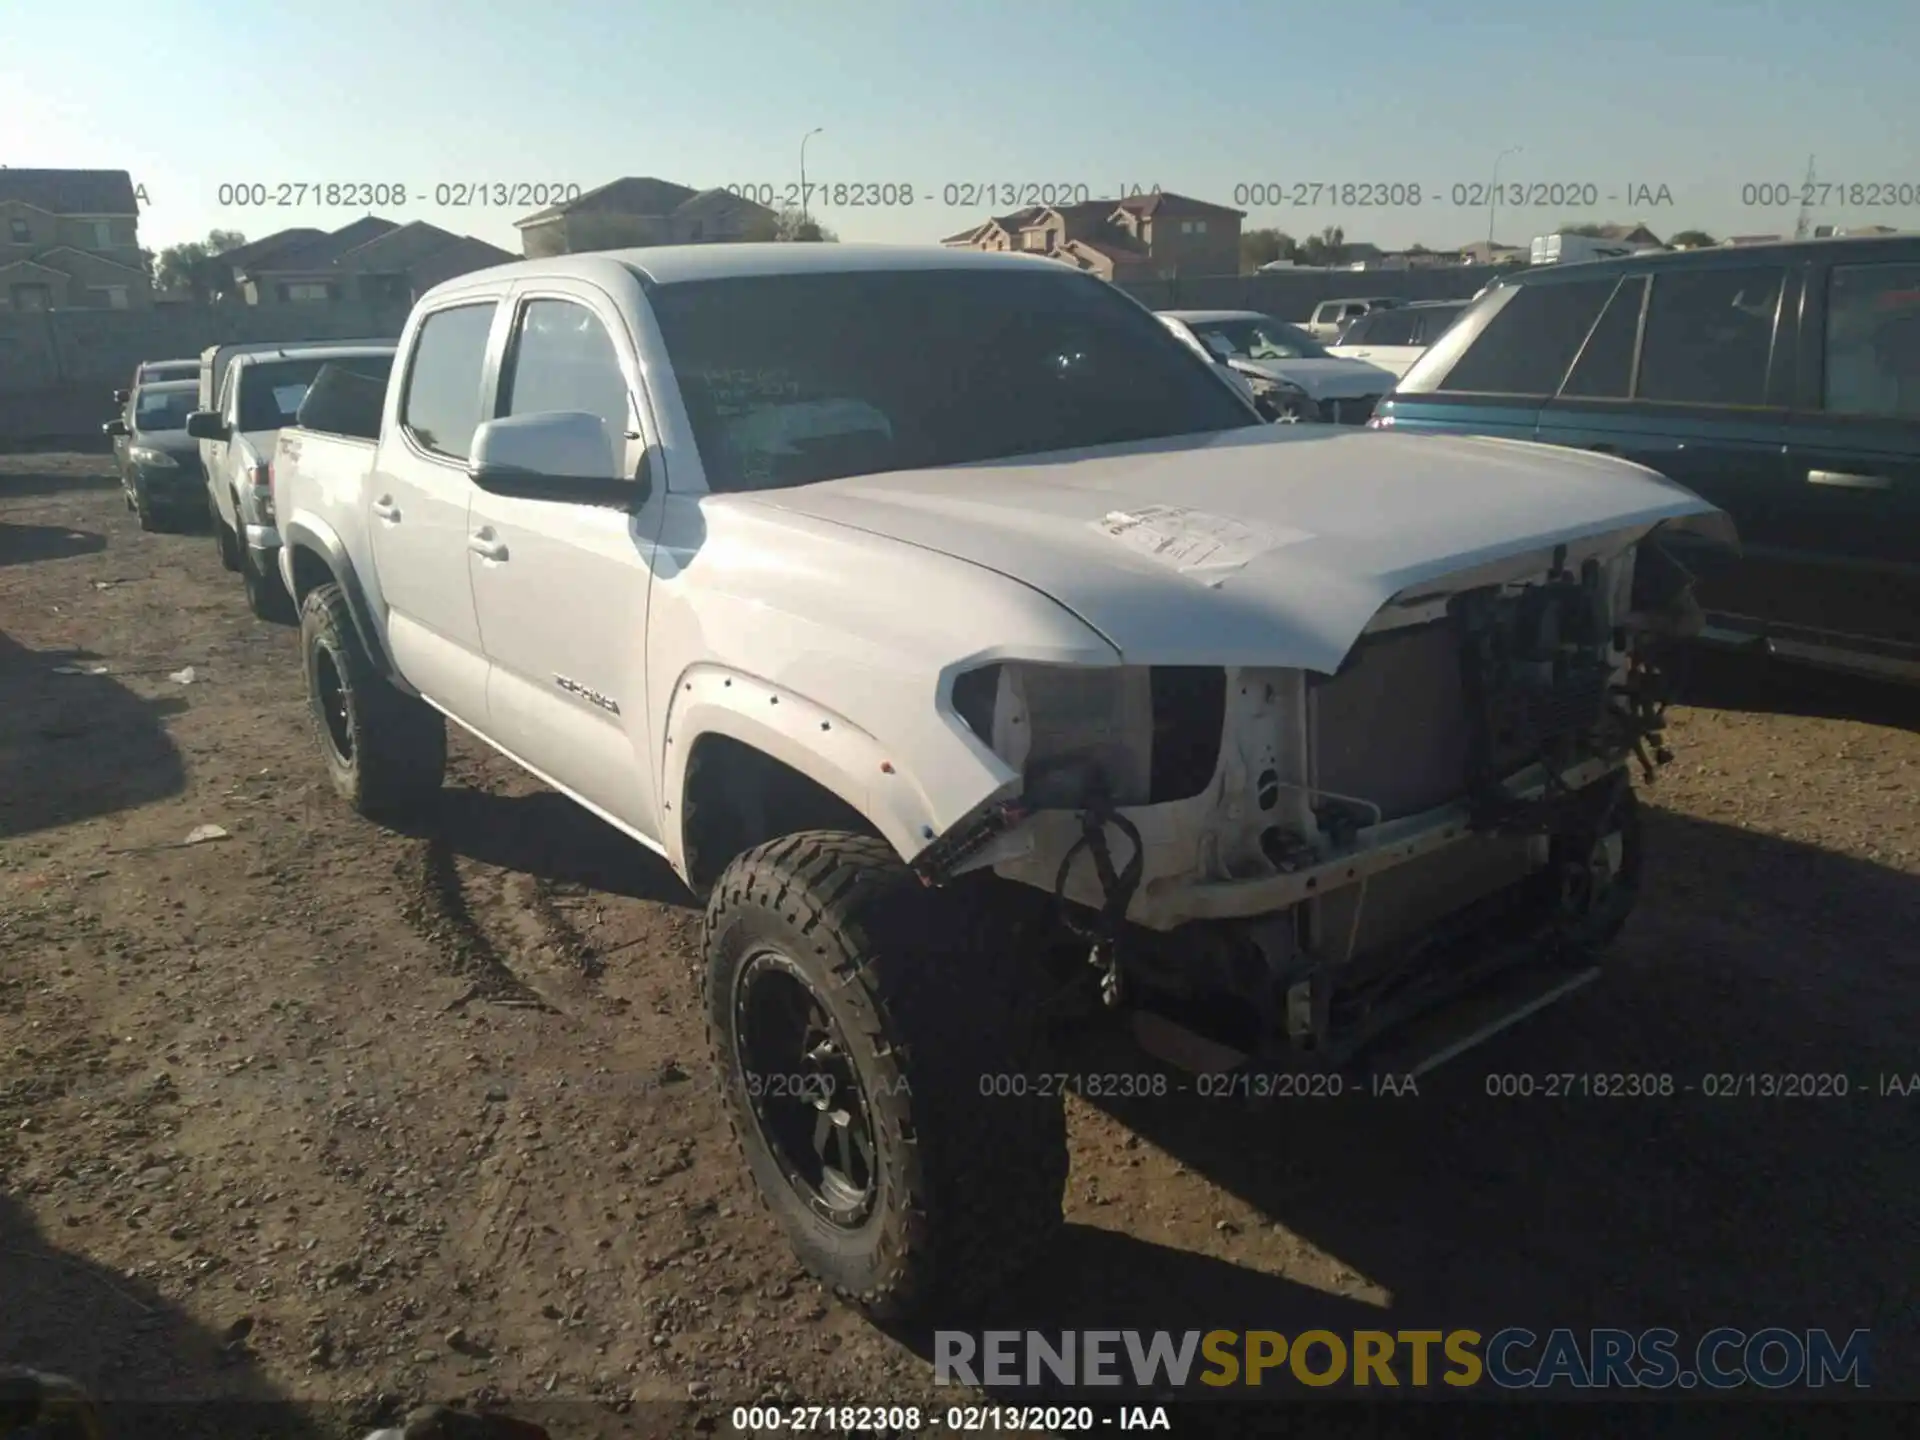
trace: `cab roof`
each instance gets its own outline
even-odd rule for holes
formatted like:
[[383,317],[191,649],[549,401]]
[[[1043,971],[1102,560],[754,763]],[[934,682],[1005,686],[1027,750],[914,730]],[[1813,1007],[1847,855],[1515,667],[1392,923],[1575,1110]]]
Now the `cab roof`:
[[536,277],[605,280],[617,272],[636,277],[645,285],[666,285],[716,279],[831,273],[864,273],[940,270],[1005,270],[1016,268],[1071,277],[1080,273],[1052,259],[929,245],[893,245],[858,243],[762,242],[645,247],[517,261],[464,274],[434,287],[422,300],[438,294]]

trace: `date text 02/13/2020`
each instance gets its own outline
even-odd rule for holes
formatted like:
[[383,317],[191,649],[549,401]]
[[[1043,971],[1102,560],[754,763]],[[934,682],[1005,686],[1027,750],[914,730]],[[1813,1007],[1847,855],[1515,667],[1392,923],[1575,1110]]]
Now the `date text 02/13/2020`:
[[1671,188],[1667,184],[1635,181],[1623,185],[1590,181],[1425,184],[1411,181],[1317,179],[1237,182],[1230,195],[1234,206],[1253,210],[1291,208],[1488,208],[1591,208],[1606,204],[1624,203],[1643,209],[1674,204]]

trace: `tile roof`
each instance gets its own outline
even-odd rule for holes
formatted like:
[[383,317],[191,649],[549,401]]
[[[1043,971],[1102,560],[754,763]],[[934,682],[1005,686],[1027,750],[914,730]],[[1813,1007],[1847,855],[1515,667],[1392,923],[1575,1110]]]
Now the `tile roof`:
[[575,199],[546,207],[515,222],[518,228],[576,213],[608,213],[647,216],[665,216],[699,193],[694,188],[652,177],[624,177],[583,193]]
[[0,167],[0,202],[16,200],[54,214],[137,215],[138,210],[130,174],[124,170],[43,169]]

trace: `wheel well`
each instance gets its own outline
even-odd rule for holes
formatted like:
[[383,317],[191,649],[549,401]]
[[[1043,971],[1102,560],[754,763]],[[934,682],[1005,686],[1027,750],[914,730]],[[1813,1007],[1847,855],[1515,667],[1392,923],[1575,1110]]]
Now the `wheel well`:
[[878,836],[874,824],[849,802],[798,770],[730,736],[711,734],[698,737],[689,758],[681,803],[684,864],[689,885],[698,893],[705,893],[734,858],[749,849],[780,836],[810,830],[833,830]]
[[335,577],[327,562],[314,550],[305,546],[297,546],[292,550],[293,596],[296,605],[302,602],[309,593],[320,586],[334,581]]

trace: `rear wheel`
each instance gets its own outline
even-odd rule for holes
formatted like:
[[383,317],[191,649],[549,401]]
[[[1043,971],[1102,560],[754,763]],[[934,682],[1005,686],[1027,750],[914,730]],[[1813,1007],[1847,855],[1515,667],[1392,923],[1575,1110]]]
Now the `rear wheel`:
[[243,548],[241,556],[241,573],[250,611],[259,619],[284,624],[292,622],[296,617],[292,601],[277,571],[264,571],[251,548]]
[[760,1191],[805,1266],[843,1297],[879,1319],[900,1320],[965,1309],[996,1296],[1052,1243],[1060,1230],[1068,1159],[1062,1094],[1045,1085],[1037,961],[1000,932],[990,896],[924,888],[883,839],[818,830],[785,837],[738,856],[714,887],[706,918],[706,1011],[729,1117]]
[[445,717],[421,700],[400,691],[378,673],[360,642],[344,592],[331,582],[308,593],[300,611],[302,649],[312,721],[334,788],[356,811],[370,818],[398,818],[430,801],[443,783],[446,759]]

